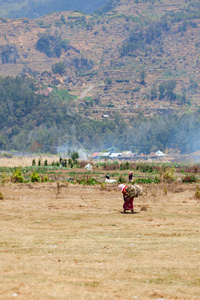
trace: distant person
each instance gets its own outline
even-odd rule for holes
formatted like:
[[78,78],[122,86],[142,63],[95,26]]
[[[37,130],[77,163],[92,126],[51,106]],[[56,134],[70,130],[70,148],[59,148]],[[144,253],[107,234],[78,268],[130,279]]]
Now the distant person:
[[128,210],[131,210],[132,213],[134,213],[134,209],[133,204],[134,197],[130,196],[128,196],[127,192],[127,188],[129,188],[129,187],[123,184],[120,184],[118,187],[122,192],[124,200],[123,209],[125,210],[123,211],[124,213]]
[[116,180],[114,179],[110,179],[110,175],[107,174],[105,177],[106,177],[105,182],[106,183],[116,183]]
[[133,172],[131,170],[129,173],[129,183],[132,181],[133,177]]
[[122,192],[124,200],[123,209],[125,210],[123,211],[124,213],[128,210],[131,210],[132,213],[134,213],[134,209],[133,205],[134,197],[138,197],[138,196],[142,195],[142,188],[138,185],[128,185],[120,184],[118,187]]

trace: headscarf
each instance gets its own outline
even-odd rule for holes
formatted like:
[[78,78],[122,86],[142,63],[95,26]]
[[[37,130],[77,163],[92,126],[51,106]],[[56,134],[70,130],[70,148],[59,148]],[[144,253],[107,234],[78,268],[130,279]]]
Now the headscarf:
[[120,184],[118,187],[122,192],[125,186],[124,184]]

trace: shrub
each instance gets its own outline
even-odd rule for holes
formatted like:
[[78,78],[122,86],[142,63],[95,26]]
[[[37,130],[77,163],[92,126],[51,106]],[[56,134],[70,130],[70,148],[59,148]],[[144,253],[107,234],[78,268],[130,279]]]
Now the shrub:
[[48,182],[49,180],[49,179],[47,175],[43,176],[45,177],[41,176],[41,181],[44,182]]
[[155,87],[154,86],[151,90],[151,99],[152,101],[157,98],[157,91]]
[[35,171],[33,171],[33,173],[31,175],[31,182],[40,182],[40,178],[39,174]]
[[131,91],[134,92],[139,92],[140,90],[140,86],[139,86],[135,88]]
[[93,177],[89,177],[85,179],[85,178],[78,179],[77,181],[79,184],[88,185],[93,185],[98,184],[98,181]]
[[49,35],[45,34],[41,36],[38,40],[36,45],[36,49],[41,52],[44,52],[47,56],[51,57],[50,46],[51,41],[51,37]]
[[163,181],[170,182],[174,181],[175,180],[175,176],[174,175],[175,169],[174,168],[170,168],[170,169],[166,171],[163,177]]
[[160,182],[160,178],[156,176],[155,177],[155,178],[148,177],[146,178],[140,178],[140,177],[136,179],[135,178],[133,182],[136,183],[140,184],[141,183],[151,184],[152,183],[158,183]]
[[153,170],[153,169],[152,165],[141,163],[139,164],[137,164],[136,169],[137,170],[139,170],[144,173],[146,172],[150,172],[150,174]]
[[165,195],[167,195],[168,191],[166,186],[164,186],[163,190]]
[[8,153],[3,153],[2,155],[7,158],[12,158],[14,156],[12,154]]
[[190,183],[198,181],[197,180],[197,179],[195,175],[186,175],[182,180],[182,182]]
[[22,183],[24,182],[24,177],[22,176],[22,172],[18,169],[15,171],[13,171],[13,174],[11,178],[11,181],[15,183],[17,182]]
[[52,68],[52,72],[55,74],[60,74],[61,76],[64,72],[66,67],[64,62],[60,62],[53,64]]
[[0,190],[0,200],[3,200],[4,198],[4,196]]
[[87,184],[89,185],[93,185],[98,184],[98,182],[95,178],[91,177],[91,178],[87,180]]
[[106,188],[105,183],[100,183],[101,189],[101,190],[105,190]]
[[71,155],[71,159],[73,160],[74,163],[79,157],[79,153],[74,151],[73,151]]
[[[45,34],[39,34],[39,36],[38,40],[36,44],[36,50],[37,50],[44,53],[49,57],[60,57],[63,51],[67,52],[68,46],[70,41],[65,39],[63,41],[60,36],[54,36],[47,33],[43,33]],[[63,24],[61,21],[59,21],[54,25],[57,26]]]
[[200,187],[198,186],[196,186],[195,198],[196,198],[200,199]]
[[160,182],[160,178],[157,176],[155,176],[154,181],[154,183],[159,183]]
[[130,165],[128,161],[126,163],[122,164],[121,162],[120,167],[119,169],[122,170],[128,170],[130,167]]
[[120,184],[121,183],[125,183],[125,179],[124,179],[123,175],[120,175],[118,179],[118,183]]
[[116,83],[118,83],[129,82],[129,79],[125,79],[121,78],[123,79],[116,79]]
[[5,174],[5,170],[4,170],[1,177],[1,183],[4,184],[5,184],[6,179]]

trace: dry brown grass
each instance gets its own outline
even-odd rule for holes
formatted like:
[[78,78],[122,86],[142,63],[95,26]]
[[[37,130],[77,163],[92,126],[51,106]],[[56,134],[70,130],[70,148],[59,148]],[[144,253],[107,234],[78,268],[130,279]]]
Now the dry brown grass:
[[46,156],[41,155],[41,156],[28,157],[20,156],[19,157],[13,156],[12,158],[0,157],[0,166],[3,167],[20,167],[31,166],[32,164],[32,160],[35,159],[37,165],[39,158],[41,161],[43,165],[45,163],[43,162],[47,159],[49,164],[50,164],[54,161],[55,162],[59,161],[59,157],[55,155],[56,156],[52,155],[50,156]]
[[[57,182],[52,183],[20,184],[7,183],[0,188],[5,198],[0,201],[1,211],[0,226],[1,230],[0,245],[1,256],[0,267],[0,299],[75,299],[199,299],[200,291],[199,269],[200,265],[199,239],[200,221],[199,217],[200,207],[198,200],[194,199],[196,185],[170,185],[148,185],[143,196],[135,199],[135,214],[122,214],[122,195],[116,186],[107,186],[102,190],[100,186],[59,185],[59,194],[55,193]],[[164,191],[164,186],[167,188],[167,195]]]

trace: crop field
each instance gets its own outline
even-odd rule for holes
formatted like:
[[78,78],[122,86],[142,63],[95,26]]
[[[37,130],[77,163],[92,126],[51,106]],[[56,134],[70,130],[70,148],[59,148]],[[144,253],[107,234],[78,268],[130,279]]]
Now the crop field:
[[[110,184],[103,183],[103,169],[97,168],[90,172],[95,175],[100,184],[80,184],[78,180],[71,182],[65,179],[71,176],[83,176],[85,169],[63,169],[62,172],[55,170],[54,179],[44,182],[32,182],[27,179],[22,183],[1,179],[3,174],[2,169],[0,175],[1,183],[0,190],[3,196],[0,202],[0,226],[1,230],[0,241],[0,299],[134,299],[199,299],[200,291],[200,199],[195,196],[199,182],[186,183],[176,180],[169,182],[161,181],[157,183],[141,183],[143,190],[143,195],[134,199],[134,207],[135,213],[122,213],[123,198],[121,192],[118,188],[118,183]],[[115,170],[117,179],[120,172],[125,176],[128,171]],[[9,169],[4,172],[9,175]]]

